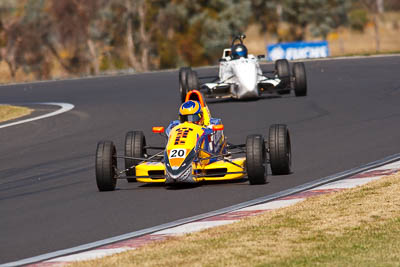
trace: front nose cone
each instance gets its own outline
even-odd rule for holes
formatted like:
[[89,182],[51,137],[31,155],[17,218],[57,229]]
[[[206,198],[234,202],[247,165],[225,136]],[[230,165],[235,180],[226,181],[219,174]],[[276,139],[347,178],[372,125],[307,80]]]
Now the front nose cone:
[[241,79],[239,79],[240,83],[244,90],[249,91],[253,91],[257,90],[257,81],[255,75],[248,75],[245,77],[241,77]]
[[257,77],[257,70],[255,65],[251,63],[247,62],[242,62],[236,66],[236,73],[235,73],[238,80],[239,86],[239,90],[238,94],[239,98],[254,98],[259,96],[258,90]]
[[175,175],[172,174],[167,171],[166,174],[166,179],[165,183],[167,184],[186,183],[194,183],[196,182],[192,174],[192,165],[191,165],[186,169],[182,171],[182,172]]

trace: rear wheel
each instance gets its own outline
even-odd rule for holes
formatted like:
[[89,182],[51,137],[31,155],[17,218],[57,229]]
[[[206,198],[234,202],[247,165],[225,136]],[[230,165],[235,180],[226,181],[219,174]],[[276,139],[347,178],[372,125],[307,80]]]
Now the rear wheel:
[[266,175],[265,168],[266,156],[265,158],[266,152],[264,138],[260,135],[249,135],[246,140],[246,166],[249,182],[251,184],[266,184]]
[[[125,141],[125,157],[128,157],[143,158],[146,152],[146,151],[145,147],[146,143],[145,137],[142,131],[131,131],[126,134]],[[126,173],[127,176],[134,176],[136,175],[135,168],[130,168],[135,165],[136,165],[141,161],[139,160],[125,158],[125,169],[129,169]],[[135,182],[137,178],[127,178],[128,183],[129,182]]]
[[271,170],[273,175],[277,175],[288,174],[291,172],[291,147],[289,131],[286,125],[280,124],[275,124],[270,127],[269,132],[269,154]]
[[293,65],[293,73],[295,78],[294,83],[294,87],[295,95],[298,96],[306,96],[307,94],[307,82],[306,75],[305,66],[303,62],[298,62]]
[[198,90],[199,88],[199,83],[197,75],[197,72],[190,70],[187,74],[187,80],[186,78],[187,85],[187,89],[188,91],[193,90]]
[[280,85],[280,90],[277,92],[280,94],[288,94],[290,93],[290,89],[285,90],[281,90],[289,87],[290,83],[290,68],[288,60],[284,59],[280,59],[275,62],[275,69],[279,79],[281,80]]
[[183,67],[179,69],[179,86],[181,102],[183,103],[185,101],[186,95],[188,91],[187,84],[187,80],[188,72],[192,71],[190,67]]
[[97,144],[96,157],[95,167],[96,175],[96,181],[99,191],[111,191],[115,190],[116,184],[116,170],[117,166],[116,151],[115,147],[112,141],[101,141]]

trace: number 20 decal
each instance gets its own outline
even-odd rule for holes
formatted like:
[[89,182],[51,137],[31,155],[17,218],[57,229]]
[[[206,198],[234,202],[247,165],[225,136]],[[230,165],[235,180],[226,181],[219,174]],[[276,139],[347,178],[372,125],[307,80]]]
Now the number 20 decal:
[[170,156],[168,157],[173,158],[184,158],[186,155],[186,149],[172,149],[170,152]]

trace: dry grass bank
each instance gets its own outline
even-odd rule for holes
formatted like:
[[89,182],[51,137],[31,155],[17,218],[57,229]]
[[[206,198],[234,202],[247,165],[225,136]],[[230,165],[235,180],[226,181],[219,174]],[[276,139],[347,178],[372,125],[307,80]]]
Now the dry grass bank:
[[25,107],[16,106],[4,105],[0,105],[0,122],[3,122],[25,116],[30,114],[34,111],[33,110]]
[[312,266],[316,265],[331,266],[398,266],[400,259],[400,172],[363,186],[335,193],[310,198],[305,201],[283,209],[272,211],[256,217],[244,219],[237,223],[210,229],[180,237],[176,237],[166,241],[157,242],[132,251],[98,260],[73,264],[74,267],[99,266]]

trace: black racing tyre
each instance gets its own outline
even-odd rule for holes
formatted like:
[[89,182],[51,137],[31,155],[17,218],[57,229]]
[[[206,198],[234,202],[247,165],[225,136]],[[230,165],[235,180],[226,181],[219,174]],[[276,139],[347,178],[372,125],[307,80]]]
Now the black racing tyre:
[[179,86],[181,102],[183,103],[185,101],[186,95],[188,91],[187,84],[187,80],[188,72],[192,71],[190,67],[183,67],[179,69]]
[[281,90],[288,88],[290,84],[290,68],[288,60],[284,59],[280,59],[275,62],[275,69],[279,79],[281,80],[281,82],[279,86],[280,90],[277,92],[280,94],[288,94],[290,93],[290,89],[286,90]]
[[265,170],[266,154],[264,139],[261,135],[251,135],[247,136],[246,143],[246,168],[249,181],[250,184],[266,184],[266,174]]
[[99,191],[111,191],[115,190],[116,184],[116,173],[115,173],[117,166],[116,150],[114,145],[112,141],[101,141],[97,143],[96,158],[95,167],[96,177],[96,181]]
[[[145,150],[146,142],[145,137],[142,131],[131,131],[126,134],[125,141],[125,156],[128,157],[143,158],[146,153],[146,148]],[[131,168],[132,166],[137,165],[140,161],[141,160],[129,159],[125,158],[125,169]],[[126,172],[127,177],[128,176],[135,176],[136,174],[135,169],[133,168]],[[128,183],[129,182],[134,182],[137,180],[134,178],[127,178]]]
[[282,175],[291,173],[291,147],[290,136],[289,131],[286,125],[280,124],[275,124],[270,127],[269,132],[269,155],[271,170],[273,175]]
[[197,72],[196,72],[192,70],[187,73],[187,77],[186,81],[187,83],[187,87],[188,91],[193,90],[199,90],[199,83],[197,75]]
[[294,83],[294,87],[295,95],[298,96],[306,96],[307,94],[307,82],[306,75],[305,66],[303,62],[298,62],[293,65]]

